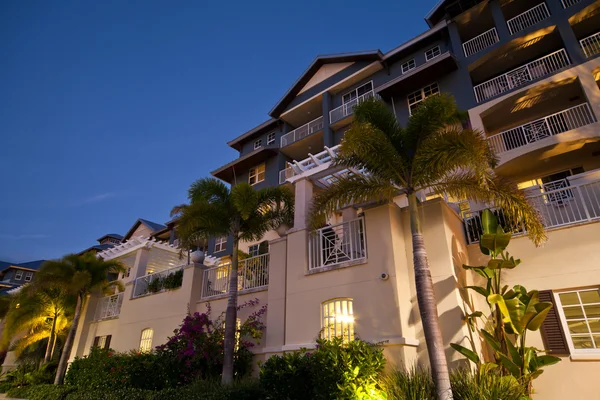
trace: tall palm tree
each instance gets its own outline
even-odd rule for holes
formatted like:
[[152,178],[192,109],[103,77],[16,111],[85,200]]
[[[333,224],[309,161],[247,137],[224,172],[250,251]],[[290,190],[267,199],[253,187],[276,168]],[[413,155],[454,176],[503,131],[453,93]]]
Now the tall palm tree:
[[523,224],[532,240],[537,244],[545,240],[543,226],[535,209],[517,189],[515,185],[499,178],[492,172],[498,161],[481,132],[463,128],[461,122],[465,115],[458,111],[452,96],[444,94],[427,98],[413,113],[403,128],[384,102],[373,99],[362,103],[354,108],[354,123],[345,134],[335,163],[354,172],[341,177],[332,185],[313,199],[313,221],[322,220],[323,215],[339,209],[346,205],[374,201],[392,201],[394,197],[402,194],[408,196],[408,201],[417,297],[432,372],[440,399],[452,399],[452,394],[433,286],[419,217],[417,191],[427,191],[494,204],[503,209],[508,219]]
[[267,188],[256,190],[247,183],[241,183],[230,188],[215,178],[202,178],[193,183],[188,192],[189,204],[174,207],[171,215],[179,217],[178,231],[181,242],[191,244],[210,237],[228,236],[233,238],[233,249],[229,279],[228,298],[225,321],[224,356],[222,382],[226,384],[233,380],[233,368],[238,290],[238,258],[239,242],[260,240],[266,232],[285,224],[291,225],[293,221],[293,196],[289,189],[282,187]]
[[126,270],[118,261],[105,261],[90,252],[80,256],[75,254],[68,255],[59,260],[45,262],[37,274],[36,279],[46,284],[64,288],[69,293],[76,297],[76,303],[73,320],[62,352],[57,371],[54,384],[62,384],[65,376],[67,365],[83,306],[89,294],[95,291],[101,291],[109,294],[116,287],[122,291],[122,283],[118,281],[109,282],[107,278],[110,273],[122,273]]

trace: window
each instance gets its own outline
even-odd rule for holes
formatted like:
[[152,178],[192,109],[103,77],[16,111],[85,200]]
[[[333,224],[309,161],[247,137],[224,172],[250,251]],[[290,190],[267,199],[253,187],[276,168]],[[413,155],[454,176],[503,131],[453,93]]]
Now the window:
[[139,350],[141,352],[149,352],[153,349],[152,348],[153,328],[148,328],[143,330],[142,330],[140,343]]
[[32,280],[33,276],[33,272],[26,272],[25,275],[25,281],[28,282]]
[[112,335],[106,335],[104,336],[97,336],[94,338],[93,347],[99,347],[106,350],[110,348],[110,344]]
[[401,68],[403,74],[415,68],[416,64],[414,59],[412,59],[402,64]]
[[554,294],[563,329],[566,335],[568,344],[571,350],[572,354],[583,353],[596,352],[600,353],[600,287],[591,288],[572,291],[568,291]]
[[269,145],[275,142],[275,132],[272,132],[267,135],[267,145]]
[[21,270],[16,270],[15,275],[15,280],[21,280],[23,277],[23,271]]
[[345,104],[354,101],[359,97],[373,90],[373,86],[371,81],[344,95],[343,98],[343,104]]
[[255,167],[250,169],[249,174],[249,184],[252,185],[256,184],[265,180],[265,165],[264,163]]
[[252,257],[259,255],[259,251],[260,245],[258,244],[254,244],[256,245],[249,246],[248,250],[248,254]]
[[215,250],[213,251],[218,252],[223,251],[226,249],[227,241],[227,237],[219,237],[215,239]]
[[335,337],[341,337],[346,341],[354,340],[354,327],[353,304],[352,299],[333,299],[322,304],[322,323],[323,337],[326,339],[331,339]]
[[254,142],[254,150],[259,149],[262,145],[262,139],[259,139]]
[[412,116],[412,113],[424,99],[432,95],[439,93],[439,88],[437,83],[433,83],[429,85],[408,95],[408,100],[409,112]]
[[441,53],[440,47],[438,46],[436,46],[426,51],[425,54],[426,61],[429,61],[434,58],[440,55]]

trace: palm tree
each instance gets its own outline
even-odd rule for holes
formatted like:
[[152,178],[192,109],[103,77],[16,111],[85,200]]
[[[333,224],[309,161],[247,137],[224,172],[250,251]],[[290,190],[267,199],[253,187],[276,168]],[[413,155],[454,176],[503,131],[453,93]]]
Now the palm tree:
[[494,204],[502,209],[509,220],[523,224],[534,243],[539,244],[545,240],[543,226],[535,209],[517,189],[515,185],[496,176],[493,171],[497,160],[482,133],[461,126],[464,115],[457,110],[454,100],[449,95],[441,94],[427,99],[413,112],[405,127],[400,126],[394,114],[388,108],[384,102],[373,99],[357,105],[354,110],[354,122],[345,134],[335,163],[355,173],[344,174],[337,181],[313,199],[313,221],[321,221],[324,215],[339,209],[346,205],[374,201],[390,201],[398,195],[407,195],[408,201],[417,297],[432,371],[440,399],[452,399],[452,394],[433,286],[419,218],[417,192],[422,191],[446,194],[461,199],[469,199]]
[[293,196],[289,189],[282,187],[267,188],[256,190],[247,183],[240,183],[230,189],[223,183],[213,178],[202,178],[193,183],[188,192],[189,204],[174,207],[171,214],[179,217],[178,231],[181,242],[191,244],[210,237],[228,236],[233,238],[233,250],[229,280],[228,299],[225,322],[224,354],[222,381],[225,385],[233,380],[233,367],[235,340],[238,279],[238,258],[239,242],[260,240],[266,232],[285,224],[291,225],[293,220]]
[[122,283],[118,281],[109,282],[107,278],[110,273],[122,273],[126,270],[118,261],[105,261],[90,252],[80,256],[75,254],[68,255],[59,260],[45,262],[37,274],[36,279],[45,284],[63,288],[69,293],[76,297],[76,303],[73,320],[62,352],[57,371],[54,384],[62,384],[65,376],[67,365],[83,306],[89,294],[95,291],[110,293],[116,287],[122,291]]

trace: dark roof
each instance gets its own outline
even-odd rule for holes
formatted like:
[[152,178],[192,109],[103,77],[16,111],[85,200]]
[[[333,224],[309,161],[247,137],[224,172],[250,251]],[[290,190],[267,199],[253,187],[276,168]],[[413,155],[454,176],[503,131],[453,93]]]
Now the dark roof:
[[123,238],[123,236],[118,234],[113,233],[109,233],[104,235],[98,239],[96,240],[99,242],[106,238],[112,238],[120,240],[124,239]]
[[319,69],[325,64],[351,62],[362,61],[382,61],[383,55],[380,50],[370,50],[368,51],[323,55],[317,56],[307,69],[301,75],[292,86],[284,95],[269,113],[272,117],[277,118],[300,91],[310,80]]
[[436,4],[426,16],[425,20],[430,27],[435,25],[446,17],[453,18],[457,16],[483,1],[484,0],[439,0]]
[[111,243],[107,243],[103,244],[100,244],[94,245],[80,252],[79,255],[81,255],[93,250],[95,250],[98,252],[100,252],[110,248],[114,247],[115,245]]
[[271,130],[278,121],[277,119],[272,118],[264,122],[252,129],[232,140],[226,143],[231,147],[239,151],[243,147],[241,142],[258,133],[262,133],[266,130]]
[[0,271],[5,269],[11,266],[13,264],[8,262],[2,261],[0,261]]
[[268,146],[262,147],[236,159],[217,169],[211,172],[212,175],[228,183],[233,184],[237,175],[247,172],[248,168],[255,166],[267,159],[269,156],[278,152],[278,148],[275,144],[274,146]]
[[140,218],[136,220],[136,221],[130,229],[123,238],[123,240],[129,239],[130,237],[140,224],[143,224],[150,228],[152,232],[155,232],[164,229],[166,226],[162,224],[157,223],[143,219]]
[[393,62],[408,55],[414,51],[416,47],[420,47],[424,45],[423,41],[430,41],[438,39],[442,35],[442,31],[447,29],[447,21],[442,21],[433,27],[400,45],[386,53],[383,57],[383,60],[387,62]]
[[24,263],[20,263],[14,266],[25,268],[24,269],[36,270],[37,271],[42,265],[46,260],[36,260],[38,261],[33,261]]

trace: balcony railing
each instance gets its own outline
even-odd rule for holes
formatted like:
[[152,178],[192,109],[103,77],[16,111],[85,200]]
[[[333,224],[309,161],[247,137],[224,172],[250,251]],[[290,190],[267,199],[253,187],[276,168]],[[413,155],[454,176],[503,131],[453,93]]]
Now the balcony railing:
[[463,43],[463,48],[465,56],[468,57],[491,46],[499,41],[499,38],[495,27]]
[[[550,229],[600,220],[600,180],[593,181],[575,185],[570,185],[569,180],[565,179],[541,185],[539,193],[527,195],[528,199],[538,211],[541,217],[545,228]],[[465,215],[464,221],[468,243],[478,242],[482,233],[481,220],[481,211]],[[526,232],[522,226],[511,226],[500,209],[491,209],[497,215],[501,225],[516,234],[522,234]]]
[[600,32],[598,32],[585,38],[580,40],[580,43],[586,57],[588,58],[600,53]]
[[512,35],[519,32],[544,20],[550,16],[550,14],[546,5],[544,1],[536,6],[520,14],[515,17],[508,20],[507,23],[509,30]]
[[[238,267],[238,291],[241,292],[252,289],[259,289],[268,287],[269,275],[269,255],[268,253],[241,260],[239,260]],[[219,266],[203,271],[202,298],[209,298],[228,294],[229,284],[229,276],[231,268],[231,263]]]
[[169,269],[137,278],[135,282],[132,299],[133,298],[141,297],[147,295],[161,292],[178,288],[182,285],[183,273],[183,266],[178,266]]
[[115,318],[119,316],[123,300],[124,293],[122,292],[117,294],[109,296],[104,297],[100,299],[97,305],[95,317],[94,319],[98,321],[111,318]]
[[565,9],[579,3],[582,0],[561,0],[562,4]]
[[352,115],[353,113],[354,106],[374,96],[374,91],[370,91],[330,111],[329,115],[331,124],[341,120],[348,116]]
[[366,258],[366,246],[364,220],[362,217],[357,219],[325,227],[311,232],[309,239],[309,270],[313,270],[318,268],[336,265],[342,263]]
[[488,138],[488,140],[495,153],[498,154],[533,143],[548,137],[552,136],[596,122],[588,103],[584,103],[573,107],[514,128],[499,133]]
[[555,52],[521,66],[499,76],[475,86],[474,90],[477,102],[481,102],[518,87],[523,86],[534,80],[547,76],[564,67],[569,65],[570,61],[564,48]]
[[306,137],[323,130],[324,126],[323,122],[323,118],[322,116],[286,134],[281,137],[280,147],[284,147],[289,145]]

